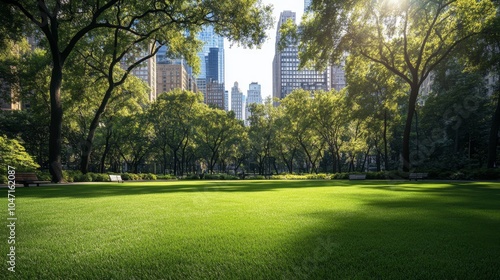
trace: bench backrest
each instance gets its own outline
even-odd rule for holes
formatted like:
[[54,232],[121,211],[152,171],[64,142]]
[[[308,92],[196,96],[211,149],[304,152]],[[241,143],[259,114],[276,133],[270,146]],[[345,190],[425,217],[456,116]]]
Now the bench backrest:
[[15,175],[16,181],[21,181],[19,182],[26,181],[37,181],[38,179],[37,175],[34,173],[16,173]]
[[110,181],[123,181],[121,177],[121,175],[109,175],[110,179]]

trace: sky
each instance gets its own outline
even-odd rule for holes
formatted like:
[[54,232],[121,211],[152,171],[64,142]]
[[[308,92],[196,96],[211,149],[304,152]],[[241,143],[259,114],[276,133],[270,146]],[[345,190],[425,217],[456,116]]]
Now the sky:
[[258,82],[261,86],[262,97],[265,98],[272,96],[272,63],[275,52],[275,42],[277,22],[282,11],[289,10],[295,12],[298,24],[303,14],[304,4],[304,0],[263,0],[264,5],[271,4],[274,6],[273,10],[274,24],[273,28],[268,31],[268,40],[262,45],[261,49],[245,49],[241,47],[233,46],[231,48],[229,43],[225,40],[225,86],[230,95],[234,82],[238,82],[240,90],[247,96],[247,91],[251,82]]

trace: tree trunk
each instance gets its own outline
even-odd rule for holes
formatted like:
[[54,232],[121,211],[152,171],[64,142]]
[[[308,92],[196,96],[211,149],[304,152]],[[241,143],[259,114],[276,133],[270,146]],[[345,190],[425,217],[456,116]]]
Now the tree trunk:
[[387,109],[385,109],[384,112],[384,128],[383,133],[384,151],[384,159],[385,171],[387,171],[389,170],[389,166],[388,149],[387,130]]
[[99,124],[100,118],[104,112],[111,96],[112,92],[114,88],[114,84],[109,86],[97,111],[94,116],[89,128],[89,132],[85,142],[82,148],[82,154],[80,170],[85,175],[88,171],[88,167],[90,160],[95,133]]
[[496,164],[497,149],[498,141],[498,133],[500,125],[500,95],[498,92],[497,95],[497,103],[494,115],[493,116],[490,129],[488,148],[488,158],[487,167],[490,168],[494,168]]
[[100,171],[100,173],[104,173],[105,171],[105,162],[107,155],[109,152],[111,146],[109,142],[112,135],[112,130],[111,132],[109,128],[106,137],[105,148],[103,154],[101,158]]
[[415,112],[417,97],[418,97],[419,89],[418,85],[412,84],[411,87],[408,109],[405,127],[403,135],[402,159],[403,163],[403,172],[409,172],[411,167],[410,150],[410,137],[412,124],[412,120]]
[[[60,92],[62,84],[62,63],[54,63],[52,70],[50,85],[50,92],[51,114],[49,138],[49,170],[52,177],[52,182],[59,183],[63,180],[61,160],[62,142],[62,128],[63,112]],[[53,62],[57,62],[56,58]]]

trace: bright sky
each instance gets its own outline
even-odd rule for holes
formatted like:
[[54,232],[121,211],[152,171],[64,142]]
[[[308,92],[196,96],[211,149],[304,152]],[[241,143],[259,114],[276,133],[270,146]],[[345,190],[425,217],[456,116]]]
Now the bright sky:
[[256,82],[261,85],[263,99],[272,96],[272,62],[274,57],[275,47],[276,28],[280,13],[285,10],[296,12],[297,23],[299,23],[303,13],[304,5],[304,0],[263,0],[263,4],[271,4],[274,6],[273,10],[274,24],[273,29],[268,31],[269,38],[260,49],[245,49],[237,46],[229,47],[229,43],[225,41],[225,86],[230,95],[235,81],[239,82],[239,87],[246,96],[250,83]]

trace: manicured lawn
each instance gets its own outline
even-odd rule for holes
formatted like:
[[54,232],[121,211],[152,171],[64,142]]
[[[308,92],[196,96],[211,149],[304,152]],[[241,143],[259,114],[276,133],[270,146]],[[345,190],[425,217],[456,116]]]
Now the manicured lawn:
[[5,188],[0,202],[4,223],[1,229],[0,251],[2,256],[3,270],[0,275],[15,279],[368,279],[500,279],[500,183],[473,182],[455,183],[368,181],[178,181],[172,182],[97,184],[18,188],[16,192],[17,213],[16,242],[16,274],[7,271],[7,197]]

